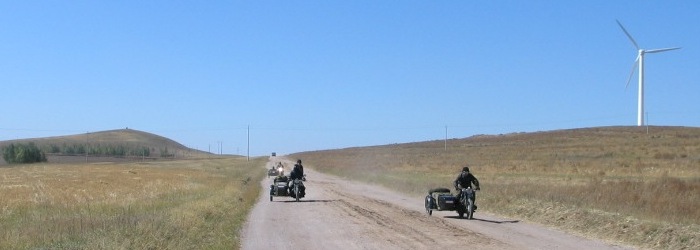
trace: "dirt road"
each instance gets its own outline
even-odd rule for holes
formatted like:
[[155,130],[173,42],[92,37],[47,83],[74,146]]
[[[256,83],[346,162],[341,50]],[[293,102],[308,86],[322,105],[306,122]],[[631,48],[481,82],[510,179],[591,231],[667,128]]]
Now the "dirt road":
[[[602,242],[582,238],[513,219],[497,217],[482,211],[476,213],[473,220],[459,219],[454,211],[435,211],[431,217],[426,215],[423,205],[423,197],[411,197],[388,190],[384,188],[346,180],[339,177],[322,174],[306,168],[307,180],[305,184],[307,188],[306,196],[300,202],[296,202],[290,197],[274,197],[274,201],[269,201],[269,188],[272,178],[261,181],[264,190],[248,219],[242,234],[242,249],[449,249],[453,247],[474,246],[478,249],[624,249],[623,247],[606,244]],[[285,169],[287,173],[292,169]]]

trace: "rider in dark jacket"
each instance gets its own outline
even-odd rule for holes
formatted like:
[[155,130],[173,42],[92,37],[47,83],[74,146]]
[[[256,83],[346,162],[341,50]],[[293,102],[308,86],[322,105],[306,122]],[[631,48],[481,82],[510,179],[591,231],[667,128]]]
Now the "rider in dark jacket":
[[297,163],[295,164],[293,169],[291,173],[290,174],[290,178],[293,179],[303,179],[304,175],[304,171],[303,166],[301,160],[297,160]]
[[[298,179],[304,180],[304,171],[302,163],[303,162],[299,159],[296,164],[295,164],[293,169],[290,173],[290,179],[288,185],[290,194],[292,191],[292,187],[293,180]],[[303,197],[305,193],[305,188],[302,183],[301,187],[301,191],[302,195],[301,196]]]
[[[454,182],[454,186],[457,191],[461,194],[461,188],[473,187],[472,186],[473,183],[474,185],[474,189],[476,190],[480,190],[479,182],[477,178],[473,175],[470,172],[469,167],[463,167],[462,171],[461,172],[455,180]],[[474,191],[474,206],[476,210],[476,193]]]

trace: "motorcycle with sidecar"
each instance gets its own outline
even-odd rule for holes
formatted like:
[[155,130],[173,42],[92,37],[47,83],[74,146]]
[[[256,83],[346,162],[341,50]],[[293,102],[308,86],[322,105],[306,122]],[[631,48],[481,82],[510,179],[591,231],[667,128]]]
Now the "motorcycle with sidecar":
[[475,203],[475,190],[470,187],[462,188],[460,193],[455,195],[451,194],[449,188],[438,188],[430,189],[427,196],[425,198],[425,207],[427,215],[432,215],[433,210],[442,211],[456,211],[460,218],[464,218],[465,214],[467,219],[473,219],[473,216],[476,209]]
[[297,202],[305,196],[305,187],[303,183],[306,179],[306,175],[301,179],[295,179],[290,181],[290,178],[287,176],[278,176],[274,178],[273,184],[270,185],[270,201],[273,201],[273,196],[288,196],[294,198]]
[[274,178],[273,182],[274,183],[270,185],[270,201],[273,201],[273,197],[276,196],[289,196],[288,187],[288,177],[286,176],[278,176]]

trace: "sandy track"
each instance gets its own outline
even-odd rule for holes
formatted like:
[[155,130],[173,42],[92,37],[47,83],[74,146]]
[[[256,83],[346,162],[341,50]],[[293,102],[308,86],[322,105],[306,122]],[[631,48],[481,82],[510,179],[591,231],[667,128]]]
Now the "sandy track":
[[263,180],[261,184],[264,189],[247,222],[242,234],[242,249],[439,249],[447,249],[451,247],[478,246],[477,249],[622,249],[622,247],[610,245],[597,241],[585,239],[517,220],[500,218],[481,212],[476,212],[474,220],[459,219],[454,211],[434,212],[432,216],[427,216],[423,207],[423,197],[410,197],[379,187],[346,180],[338,177],[321,174],[307,168],[307,196],[297,203],[290,197],[274,197],[274,201],[269,201],[269,188],[272,178]]

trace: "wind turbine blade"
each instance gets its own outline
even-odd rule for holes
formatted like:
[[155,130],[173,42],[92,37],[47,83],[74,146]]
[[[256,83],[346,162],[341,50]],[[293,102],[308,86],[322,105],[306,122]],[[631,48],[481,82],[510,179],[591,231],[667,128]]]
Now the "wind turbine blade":
[[632,67],[632,69],[626,85],[625,88],[626,89],[627,89],[632,78],[638,65],[639,57],[638,55]]
[[633,38],[623,26],[617,19],[616,21],[620,27],[630,40],[633,44],[638,51],[640,48],[636,42]]
[[645,53],[655,53],[668,51],[673,50],[681,49],[680,47],[677,47],[673,48],[667,48],[659,49],[645,50]]

